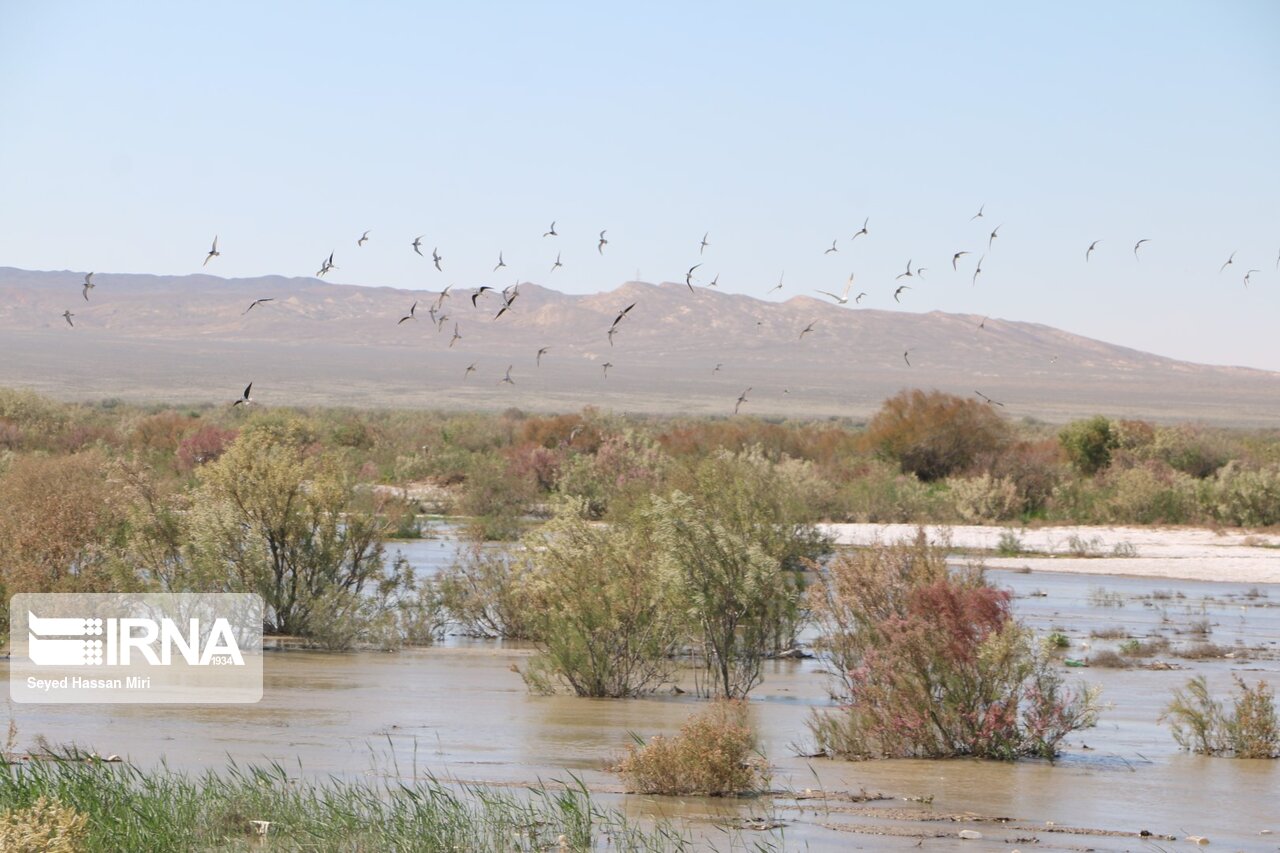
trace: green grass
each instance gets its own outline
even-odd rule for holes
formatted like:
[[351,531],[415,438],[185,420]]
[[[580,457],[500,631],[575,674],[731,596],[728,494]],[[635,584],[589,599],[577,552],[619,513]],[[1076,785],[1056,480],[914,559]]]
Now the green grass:
[[[690,849],[692,842],[684,833],[661,821],[637,828],[619,811],[601,808],[578,779],[563,787],[540,786],[516,790],[447,783],[431,778],[408,784],[392,781],[299,780],[279,765],[242,767],[232,762],[224,769],[193,776],[162,767],[152,770],[88,760],[73,751],[60,760],[44,760],[12,765],[0,777],[0,810],[28,807],[42,795],[89,817],[84,849],[96,851],[287,850],[326,851],[476,851],[595,850],[646,851]],[[255,821],[270,822],[263,837]]]

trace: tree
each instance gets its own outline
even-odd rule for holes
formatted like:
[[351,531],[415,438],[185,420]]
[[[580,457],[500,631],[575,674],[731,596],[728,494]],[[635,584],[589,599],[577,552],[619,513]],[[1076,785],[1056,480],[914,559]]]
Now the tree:
[[868,425],[865,437],[868,446],[883,457],[898,462],[904,473],[914,473],[921,481],[932,482],[971,467],[980,455],[998,452],[1009,442],[1008,426],[987,404],[937,391],[925,392],[917,389],[903,391],[886,401]]
[[1078,470],[1087,475],[1091,475],[1107,468],[1111,462],[1112,450],[1118,446],[1119,438],[1110,420],[1103,416],[1098,415],[1086,420],[1073,422],[1064,427],[1059,434],[1059,439],[1070,461]]
[[111,560],[114,545],[122,535],[124,521],[117,482],[112,478],[110,466],[96,451],[91,451],[62,456],[26,456],[15,459],[0,479],[0,555],[0,580],[6,597],[21,592],[84,592],[121,590],[134,587],[136,581]]
[[[219,459],[198,469],[199,487],[192,506],[192,536],[196,558],[212,564],[202,573],[221,579],[224,589],[260,593],[266,606],[267,631],[307,636],[313,611],[326,595],[360,596],[369,581],[382,579],[384,564],[382,543],[386,522],[373,510],[357,507],[354,491],[329,455],[312,451],[305,431],[296,421],[258,423],[247,427]],[[333,601],[325,600],[325,610],[333,610]]]
[[527,623],[541,653],[523,673],[533,689],[549,693],[560,682],[581,696],[619,698],[647,693],[671,677],[672,659],[681,638],[680,623],[668,599],[669,590],[652,557],[653,535],[641,518],[604,526],[587,521],[582,501],[566,500],[558,506],[555,518],[525,539],[531,565],[521,573],[522,596],[528,611]]
[[677,492],[666,498],[654,498],[643,513],[653,529],[654,552],[667,578],[693,640],[699,646],[707,679],[704,690],[713,695],[729,698],[744,698],[761,679],[761,661],[774,648],[780,615],[793,608],[799,593],[785,582],[779,559],[770,555],[760,543],[697,503],[693,497]]

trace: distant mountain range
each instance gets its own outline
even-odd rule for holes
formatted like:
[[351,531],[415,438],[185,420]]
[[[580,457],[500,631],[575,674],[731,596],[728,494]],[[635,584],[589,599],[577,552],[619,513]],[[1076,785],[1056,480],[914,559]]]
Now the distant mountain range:
[[[1280,425],[1280,373],[1246,368],[1196,365],[1082,337],[1047,326],[975,315],[868,310],[802,295],[781,303],[675,283],[628,282],[609,292],[575,297],[531,283],[523,284],[509,311],[497,320],[501,295],[487,291],[472,304],[472,290],[452,290],[436,314],[447,316],[438,329],[430,314],[439,293],[335,284],[313,278],[224,279],[206,275],[166,276],[97,273],[88,302],[81,297],[82,272],[39,272],[0,267],[0,382],[70,399],[181,402],[232,401],[250,380],[261,404],[567,410],[593,405],[618,411],[731,415],[738,396],[750,386],[742,414],[774,417],[869,416],[887,396],[912,386],[1001,401],[1008,416],[1060,421],[1093,414],[1257,426]],[[620,311],[634,302],[635,307],[619,322],[612,346],[606,333]],[[397,323],[417,301],[415,320]],[[499,384],[509,364],[514,385]],[[271,299],[245,313],[251,301]],[[71,310],[75,329],[61,316]],[[548,348],[538,367],[536,352]]]

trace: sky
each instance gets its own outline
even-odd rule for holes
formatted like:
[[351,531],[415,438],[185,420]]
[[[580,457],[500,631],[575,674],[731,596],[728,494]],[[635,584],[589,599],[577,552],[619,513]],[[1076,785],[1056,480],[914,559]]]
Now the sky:
[[[1034,322],[1179,359],[1280,370],[1280,4],[1274,2],[600,3],[0,2],[0,266],[130,273],[311,276],[333,251],[331,282],[434,290],[531,281],[571,293],[605,292],[631,279],[681,282],[695,262],[694,283],[775,300],[842,289],[852,273],[862,308],[954,312]],[[222,255],[200,266],[216,233]],[[421,234],[425,259],[410,247]]]

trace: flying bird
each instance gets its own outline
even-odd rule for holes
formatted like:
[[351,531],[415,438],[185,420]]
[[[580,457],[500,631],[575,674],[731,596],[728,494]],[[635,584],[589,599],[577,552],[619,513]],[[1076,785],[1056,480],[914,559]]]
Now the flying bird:
[[736,416],[739,412],[740,406],[745,402],[747,402],[747,395],[752,389],[752,387],[748,387],[737,399],[735,406],[734,413]]
[[702,255],[706,247],[710,245],[708,241],[709,232],[705,232],[700,244],[700,256]]
[[994,239],[996,239],[998,235],[998,229],[1003,225],[995,227],[991,233],[989,239],[989,251],[992,246]]
[[719,274],[717,273],[715,277],[705,286],[710,287],[718,287],[718,280]]
[[633,302],[618,313],[612,325],[615,326],[635,307],[637,303]]
[[333,261],[334,252],[332,252],[327,258],[322,261],[321,269],[317,272],[317,276],[322,277],[336,267]]
[[848,303],[848,295],[854,280],[854,274],[851,273],[841,295],[837,296],[836,294],[830,292],[819,290],[814,291],[829,296],[835,300],[837,304],[843,305]]
[[1088,262],[1091,254],[1095,249],[1098,244],[1102,240],[1096,240],[1091,243],[1086,251],[1086,261]]
[[894,293],[894,297],[895,301],[901,303],[899,297],[902,292],[907,289],[913,289],[908,285],[901,285],[897,287]]
[[607,230],[602,230],[599,235],[598,246],[598,253],[602,255],[604,246],[608,244],[608,241],[605,236]]
[[614,346],[613,345],[613,337],[618,331],[617,327],[612,327],[606,332],[610,347]]
[[1233,251],[1228,259],[1220,268],[1219,273],[1220,273],[1226,269],[1226,267],[1233,264],[1235,255],[1237,254],[1238,249],[1237,251]]
[[780,290],[783,286],[783,279],[785,275],[785,270],[780,276],[778,284],[769,290],[770,293],[776,290]]
[[799,338],[802,339],[805,334],[813,331],[814,326],[816,321],[809,323],[800,333]]
[[857,236],[868,235],[869,233],[867,226],[869,222],[869,216],[864,221],[862,228],[851,237],[851,241],[856,240]]
[[475,363],[471,363],[464,371],[464,382],[469,376],[469,374],[476,371],[476,367]]
[[437,298],[434,308],[440,308],[444,300],[449,297],[449,293],[453,285],[447,285],[441,292]]
[[1147,237],[1139,240],[1134,246],[1133,251],[1136,260],[1139,258],[1138,253],[1139,248],[1145,243],[1150,241]]
[[953,270],[958,271],[957,263],[959,258],[970,253],[971,252],[965,251],[958,251],[953,256]]
[[865,292],[860,292],[855,298],[855,303],[860,305],[861,300],[868,294]]
[[688,271],[686,275],[686,283],[691,292],[693,292],[692,283],[694,271],[703,264],[699,263],[692,266]]
[[830,248],[825,250],[823,254],[830,254],[828,253],[838,252],[837,244],[837,240],[833,240],[832,244]]
[[564,266],[561,262],[561,256],[559,252],[555,261],[551,269],[552,274],[557,268]]
[[984,202],[980,207],[979,211],[972,217],[970,221],[974,221],[978,218],[982,218],[984,214],[985,204]]
[[1247,288],[1252,274],[1256,272],[1260,272],[1260,270],[1254,269],[1250,269],[1245,275],[1243,279],[1244,286]]
[[63,317],[66,321],[68,325],[74,328],[74,324],[72,321],[72,319],[75,315],[67,309],[68,310],[64,310]]
[[497,265],[492,269],[495,273],[497,270],[506,266],[505,262],[503,258],[503,254],[500,250],[499,259]]
[[717,373],[721,370],[722,366],[722,363],[717,363],[715,367],[713,369],[713,375]]
[[463,339],[459,332],[458,324],[456,322],[455,325],[454,332],[449,344],[449,348],[452,348],[453,344],[457,341]]
[[218,237],[216,234],[211,247],[202,265],[202,266],[206,265],[214,257],[220,256],[220,252],[218,250]]
[[602,366],[603,371],[603,375],[607,380],[607,373],[609,368],[613,366],[611,362],[605,362]]
[[242,317],[259,304],[262,304],[267,302],[274,301],[274,298],[262,298],[254,300],[242,313]]
[[910,350],[906,350],[903,354],[904,361],[908,365],[906,366],[911,367],[908,356],[909,356]]
[[982,270],[981,264],[985,258],[985,253],[980,259],[976,267],[972,278],[971,285],[972,286],[976,285],[976,280],[978,276]]
[[515,384],[511,377],[511,372],[513,365],[509,365],[507,369],[504,378],[497,384],[504,384],[502,383],[510,384],[514,385]]
[[556,221],[552,221],[551,225],[548,231],[542,235],[544,238],[548,236],[558,236],[556,229]]
[[915,272],[916,277],[923,279],[924,277],[924,272],[926,272],[928,268],[920,268],[918,267]]
[[440,262],[442,258],[438,253],[438,248],[433,248],[432,260],[435,266],[438,271],[442,271],[440,266]]
[[86,274],[82,288],[82,295],[87,302],[89,298],[89,291],[95,287],[91,280],[95,272],[91,272]]
[[985,323],[989,316],[985,316],[980,322],[977,327],[978,330],[985,330]]
[[449,318],[448,314],[442,314],[437,318],[435,318],[436,328],[438,333],[442,331],[444,325]]
[[233,407],[240,405],[251,405],[255,402],[250,397],[251,388],[253,383],[251,381],[243,392],[242,397],[233,402]]
[[911,269],[912,260],[909,260],[905,272],[895,277],[895,281],[903,277],[909,277],[913,276]]
[[990,405],[1004,407],[1004,403],[996,401],[979,391],[975,390],[975,394],[981,398]]
[[411,244],[414,251],[422,257],[422,252],[420,251],[421,245],[422,236],[426,235],[421,235],[417,237]]
[[398,321],[397,325],[401,324],[407,320],[416,319],[416,309],[417,301],[415,301],[411,307],[410,312]]
[[540,363],[541,357],[549,351],[550,347],[549,346],[538,349],[536,356],[536,366],[540,367]]
[[364,243],[368,241],[370,230],[365,230],[362,235],[357,241],[357,246],[362,247]]
[[494,288],[487,286],[481,286],[471,295],[471,300],[473,304],[473,307],[477,307],[477,300],[484,292],[493,290]]

